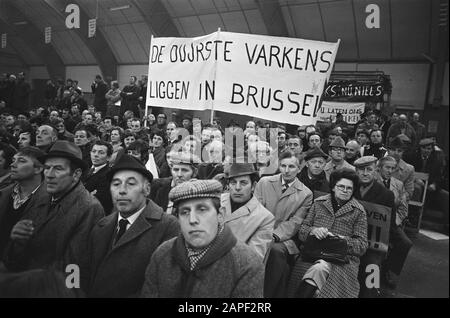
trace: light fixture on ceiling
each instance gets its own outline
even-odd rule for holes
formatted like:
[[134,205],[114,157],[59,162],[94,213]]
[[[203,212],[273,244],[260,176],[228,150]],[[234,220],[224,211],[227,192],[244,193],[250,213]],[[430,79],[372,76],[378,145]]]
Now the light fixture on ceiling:
[[121,10],[128,9],[132,6],[128,5],[124,5],[122,6],[121,6],[109,8],[110,11],[117,11]]
[[12,24],[17,25],[26,25],[29,23],[26,21],[17,21],[19,22],[15,22]]

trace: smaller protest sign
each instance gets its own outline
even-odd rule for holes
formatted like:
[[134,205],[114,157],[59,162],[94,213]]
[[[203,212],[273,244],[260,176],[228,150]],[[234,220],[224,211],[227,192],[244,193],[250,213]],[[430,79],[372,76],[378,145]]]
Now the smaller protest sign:
[[343,120],[349,124],[355,124],[361,119],[361,115],[364,111],[365,107],[365,103],[336,102],[323,101],[320,110],[319,108],[318,116],[320,121],[327,121],[331,118],[332,123],[336,120],[336,115],[340,112],[343,116]]

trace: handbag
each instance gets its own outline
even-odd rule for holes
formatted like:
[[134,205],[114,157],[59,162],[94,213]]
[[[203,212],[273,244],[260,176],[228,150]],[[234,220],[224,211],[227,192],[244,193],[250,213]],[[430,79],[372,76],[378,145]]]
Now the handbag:
[[324,239],[320,240],[313,235],[309,235],[303,245],[303,249],[301,255],[303,261],[308,262],[314,262],[320,259],[329,262],[336,264],[346,264],[350,262],[347,255],[347,244],[346,240],[341,238],[337,236],[328,236]]

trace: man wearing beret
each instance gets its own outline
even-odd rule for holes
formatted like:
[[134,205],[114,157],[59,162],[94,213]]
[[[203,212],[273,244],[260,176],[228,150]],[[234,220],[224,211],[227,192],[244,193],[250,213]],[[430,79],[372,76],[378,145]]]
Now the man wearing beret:
[[184,153],[180,153],[171,157],[170,167],[172,176],[167,178],[163,178],[155,179],[152,183],[150,198],[168,214],[172,212],[173,203],[169,199],[169,193],[172,188],[197,176],[197,165],[200,161],[198,157]]
[[355,167],[346,162],[345,157],[346,146],[344,141],[341,137],[337,136],[330,144],[329,149],[329,153],[331,160],[326,164],[324,169],[326,176],[327,180],[329,181],[330,176],[333,171],[345,168],[355,171]]
[[147,200],[150,190],[150,186],[153,176],[139,161],[128,155],[123,155],[108,173],[108,180],[113,201],[115,212],[99,221],[93,229],[91,234],[89,251],[90,265],[90,280],[87,292],[89,297],[137,297],[142,287],[145,270],[153,253],[160,244],[179,234],[179,228],[176,218],[167,214],[151,200]]
[[406,146],[400,137],[396,136],[387,147],[388,155],[393,157],[397,161],[397,165],[392,175],[394,177],[402,182],[403,182],[407,195],[407,202],[413,197],[414,189],[414,176],[415,170],[413,166],[407,163],[402,159]]
[[145,280],[141,297],[186,298],[256,298],[263,297],[264,266],[260,257],[253,248],[237,240],[230,229],[224,222],[224,215],[220,208],[220,199],[222,188],[221,183],[215,180],[200,180],[185,182],[177,186],[170,191],[170,199],[174,204],[174,211],[177,216],[181,229],[181,235],[162,244],[154,253],[145,274]]
[[98,200],[86,190],[80,180],[83,172],[87,167],[82,158],[81,150],[74,144],[68,141],[56,141],[44,159],[44,173],[46,190],[50,196],[40,196],[35,198],[36,202],[33,210],[26,214],[13,228],[11,232],[11,241],[5,252],[4,262],[7,269],[15,271],[42,268],[51,268],[65,272],[68,264],[76,264],[79,268],[81,283],[86,278],[88,262],[86,251],[88,247],[88,237],[95,223],[104,215],[104,211]]
[[305,218],[308,211],[312,204],[313,194],[305,185],[298,180],[297,176],[300,171],[300,163],[294,153],[290,151],[286,151],[279,156],[279,169],[281,173],[273,176],[263,177],[257,184],[254,193],[259,202],[275,216],[275,223],[273,237],[274,242],[269,252],[266,265],[265,288],[264,293],[265,297],[284,297],[290,272],[290,263],[299,252],[296,242],[298,229]]
[[317,191],[329,193],[329,184],[326,177],[324,170],[328,156],[318,147],[315,147],[309,151],[305,158],[306,165],[297,176],[300,181],[307,187],[312,191]]
[[275,221],[273,214],[262,205],[253,194],[258,178],[258,173],[255,169],[253,164],[249,163],[233,163],[230,167],[227,176],[229,189],[229,193],[223,193],[221,199],[221,204],[223,211],[225,222],[230,228],[238,240],[245,243],[251,247],[264,259],[272,241],[273,230]]
[[[377,158],[373,156],[364,156],[355,161],[356,172],[359,178],[360,185],[359,189],[355,189],[354,194],[356,199],[382,205],[391,208],[391,224],[389,224],[390,231],[394,223],[395,226],[395,198],[393,192],[388,189],[377,181],[376,182],[377,174]],[[365,271],[367,265],[374,264],[381,266],[383,255],[380,254],[372,250],[368,250],[365,255],[361,258],[360,273],[360,282],[361,284],[360,297],[374,297],[377,295],[375,289],[367,289],[365,282],[367,274]]]

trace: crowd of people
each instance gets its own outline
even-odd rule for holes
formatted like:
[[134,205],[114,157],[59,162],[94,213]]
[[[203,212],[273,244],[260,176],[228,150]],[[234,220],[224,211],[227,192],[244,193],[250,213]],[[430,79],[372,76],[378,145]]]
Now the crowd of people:
[[[109,85],[98,74],[92,84],[93,103],[87,103],[76,81],[48,82],[45,94],[48,103],[41,107],[30,107],[16,90],[25,90],[23,75],[19,81],[11,75],[1,84],[0,102],[0,297],[48,296],[127,297],[323,297],[376,297],[380,290],[366,286],[366,265],[375,264],[381,268],[383,285],[394,290],[412,244],[404,230],[409,221],[409,201],[418,200],[425,191],[428,198],[448,198],[448,160],[432,135],[428,136],[417,112],[410,119],[404,114],[383,115],[375,110],[367,111],[357,125],[349,125],[338,115],[334,123],[301,126],[293,133],[283,125],[249,121],[242,128],[233,120],[223,129],[219,118],[209,124],[185,115],[180,122],[167,120],[165,112],[145,113],[146,80],[131,76],[129,84],[120,90],[116,80]],[[367,216],[361,200],[384,205],[390,209],[389,248],[386,256],[369,249]],[[301,255],[311,238],[323,242],[330,238],[339,239],[345,247],[345,263],[326,258],[307,259]],[[79,285],[72,289],[62,288],[67,267],[75,264],[79,270]],[[413,176],[415,171],[429,174],[428,186]],[[443,221],[448,227],[448,210]]]

